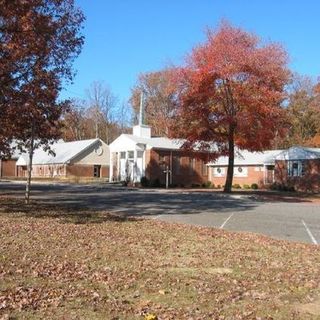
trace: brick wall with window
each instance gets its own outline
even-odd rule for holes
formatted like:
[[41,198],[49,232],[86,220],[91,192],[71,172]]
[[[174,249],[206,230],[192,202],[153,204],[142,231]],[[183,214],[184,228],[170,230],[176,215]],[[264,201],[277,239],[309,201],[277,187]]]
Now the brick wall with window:
[[320,192],[320,159],[315,159],[313,160],[303,160],[281,161],[276,161],[275,168],[275,182],[279,184],[285,185],[291,187],[298,191],[309,192]]
[[[251,184],[255,183],[261,186],[264,184],[264,175],[263,166],[259,167],[259,170],[257,170],[257,166],[235,166],[234,171],[233,184],[239,184],[240,186],[247,185],[251,186]],[[227,173],[227,166],[213,166],[209,168],[210,172],[210,182],[216,186],[220,185],[221,187],[225,184]]]

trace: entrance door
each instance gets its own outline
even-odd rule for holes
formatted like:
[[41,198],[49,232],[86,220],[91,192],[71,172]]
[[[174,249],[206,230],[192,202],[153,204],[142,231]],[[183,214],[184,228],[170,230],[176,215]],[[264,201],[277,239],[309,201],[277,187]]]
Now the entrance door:
[[265,182],[267,184],[272,184],[274,181],[274,166],[272,165],[268,165],[267,167],[266,165]]
[[99,178],[101,177],[101,165],[94,165],[94,177]]

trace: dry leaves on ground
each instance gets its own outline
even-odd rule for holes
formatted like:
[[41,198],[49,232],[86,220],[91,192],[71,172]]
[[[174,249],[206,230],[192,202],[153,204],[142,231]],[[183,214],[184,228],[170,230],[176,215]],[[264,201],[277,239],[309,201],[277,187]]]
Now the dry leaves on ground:
[[213,229],[172,224],[148,220],[129,220],[115,217],[104,212],[75,212],[57,207],[49,207],[34,204],[28,211],[21,203],[1,199],[3,205],[0,210],[0,317],[44,319],[143,319],[148,313],[162,319],[319,319],[320,315],[311,309],[320,293],[320,249],[316,246],[272,240],[266,237],[243,233],[232,233]]

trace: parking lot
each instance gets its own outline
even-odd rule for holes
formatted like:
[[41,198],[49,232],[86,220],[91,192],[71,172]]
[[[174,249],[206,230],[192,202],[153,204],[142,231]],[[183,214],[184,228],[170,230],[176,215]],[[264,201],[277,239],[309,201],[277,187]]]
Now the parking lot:
[[[219,228],[232,231],[260,233],[275,238],[316,244],[320,244],[320,202],[301,199],[290,199],[266,197],[253,194],[237,194],[227,195],[219,192],[194,190],[162,190],[130,189],[115,185],[104,184],[90,185],[52,184],[41,183],[32,185],[32,198],[61,205],[68,205],[75,208],[105,210],[131,216],[140,216],[172,222],[184,223]],[[0,195],[16,196],[23,197],[25,185],[21,183],[0,182]]]

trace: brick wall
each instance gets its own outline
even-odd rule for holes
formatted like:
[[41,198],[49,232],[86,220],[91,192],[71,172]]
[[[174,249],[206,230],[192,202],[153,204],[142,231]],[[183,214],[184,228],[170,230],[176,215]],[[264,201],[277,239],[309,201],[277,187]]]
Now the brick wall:
[[[71,176],[78,177],[94,177],[94,166],[92,165],[67,165],[66,169],[67,173],[67,177]],[[101,177],[105,178],[109,177],[109,166],[101,166]]]
[[203,154],[199,153],[192,153],[184,151],[172,151],[152,149],[147,151],[145,155],[146,169],[146,177],[151,181],[159,179],[161,184],[165,184],[166,180],[166,175],[164,172],[168,166],[170,171],[171,169],[170,184],[180,186],[190,186],[193,184],[198,184],[200,185],[208,181],[208,173],[205,167],[206,160]]
[[[264,166],[240,166],[243,168],[247,168],[247,176],[241,177],[234,176],[233,179],[233,185],[238,184],[242,187],[244,186],[242,185],[247,185],[251,186],[251,184],[255,183],[261,186],[264,184],[264,174],[265,172],[261,170]],[[214,167],[209,167],[210,173],[210,182],[216,186],[220,185],[221,186],[225,185],[226,178],[227,172],[227,166],[221,166],[219,167],[224,169],[224,173],[221,177],[219,176],[215,176],[214,173]],[[259,168],[259,171],[257,171],[257,168]]]
[[15,177],[16,175],[16,160],[10,159],[8,160],[0,160],[1,162],[0,167],[1,165],[1,168],[0,177]]
[[276,183],[290,187],[294,187],[296,191],[311,192],[320,192],[320,159],[316,159],[312,160],[304,160],[304,168],[305,168],[303,176],[292,177],[288,176],[288,161],[276,161],[275,170],[275,181]]
[[[35,177],[46,177],[51,178],[51,177],[55,178],[72,177],[80,177],[78,178],[85,177],[94,177],[94,165],[33,165],[32,176]],[[100,173],[102,178],[109,178],[109,166],[101,166],[101,170]],[[17,171],[19,177],[27,177],[27,167],[18,166]]]

